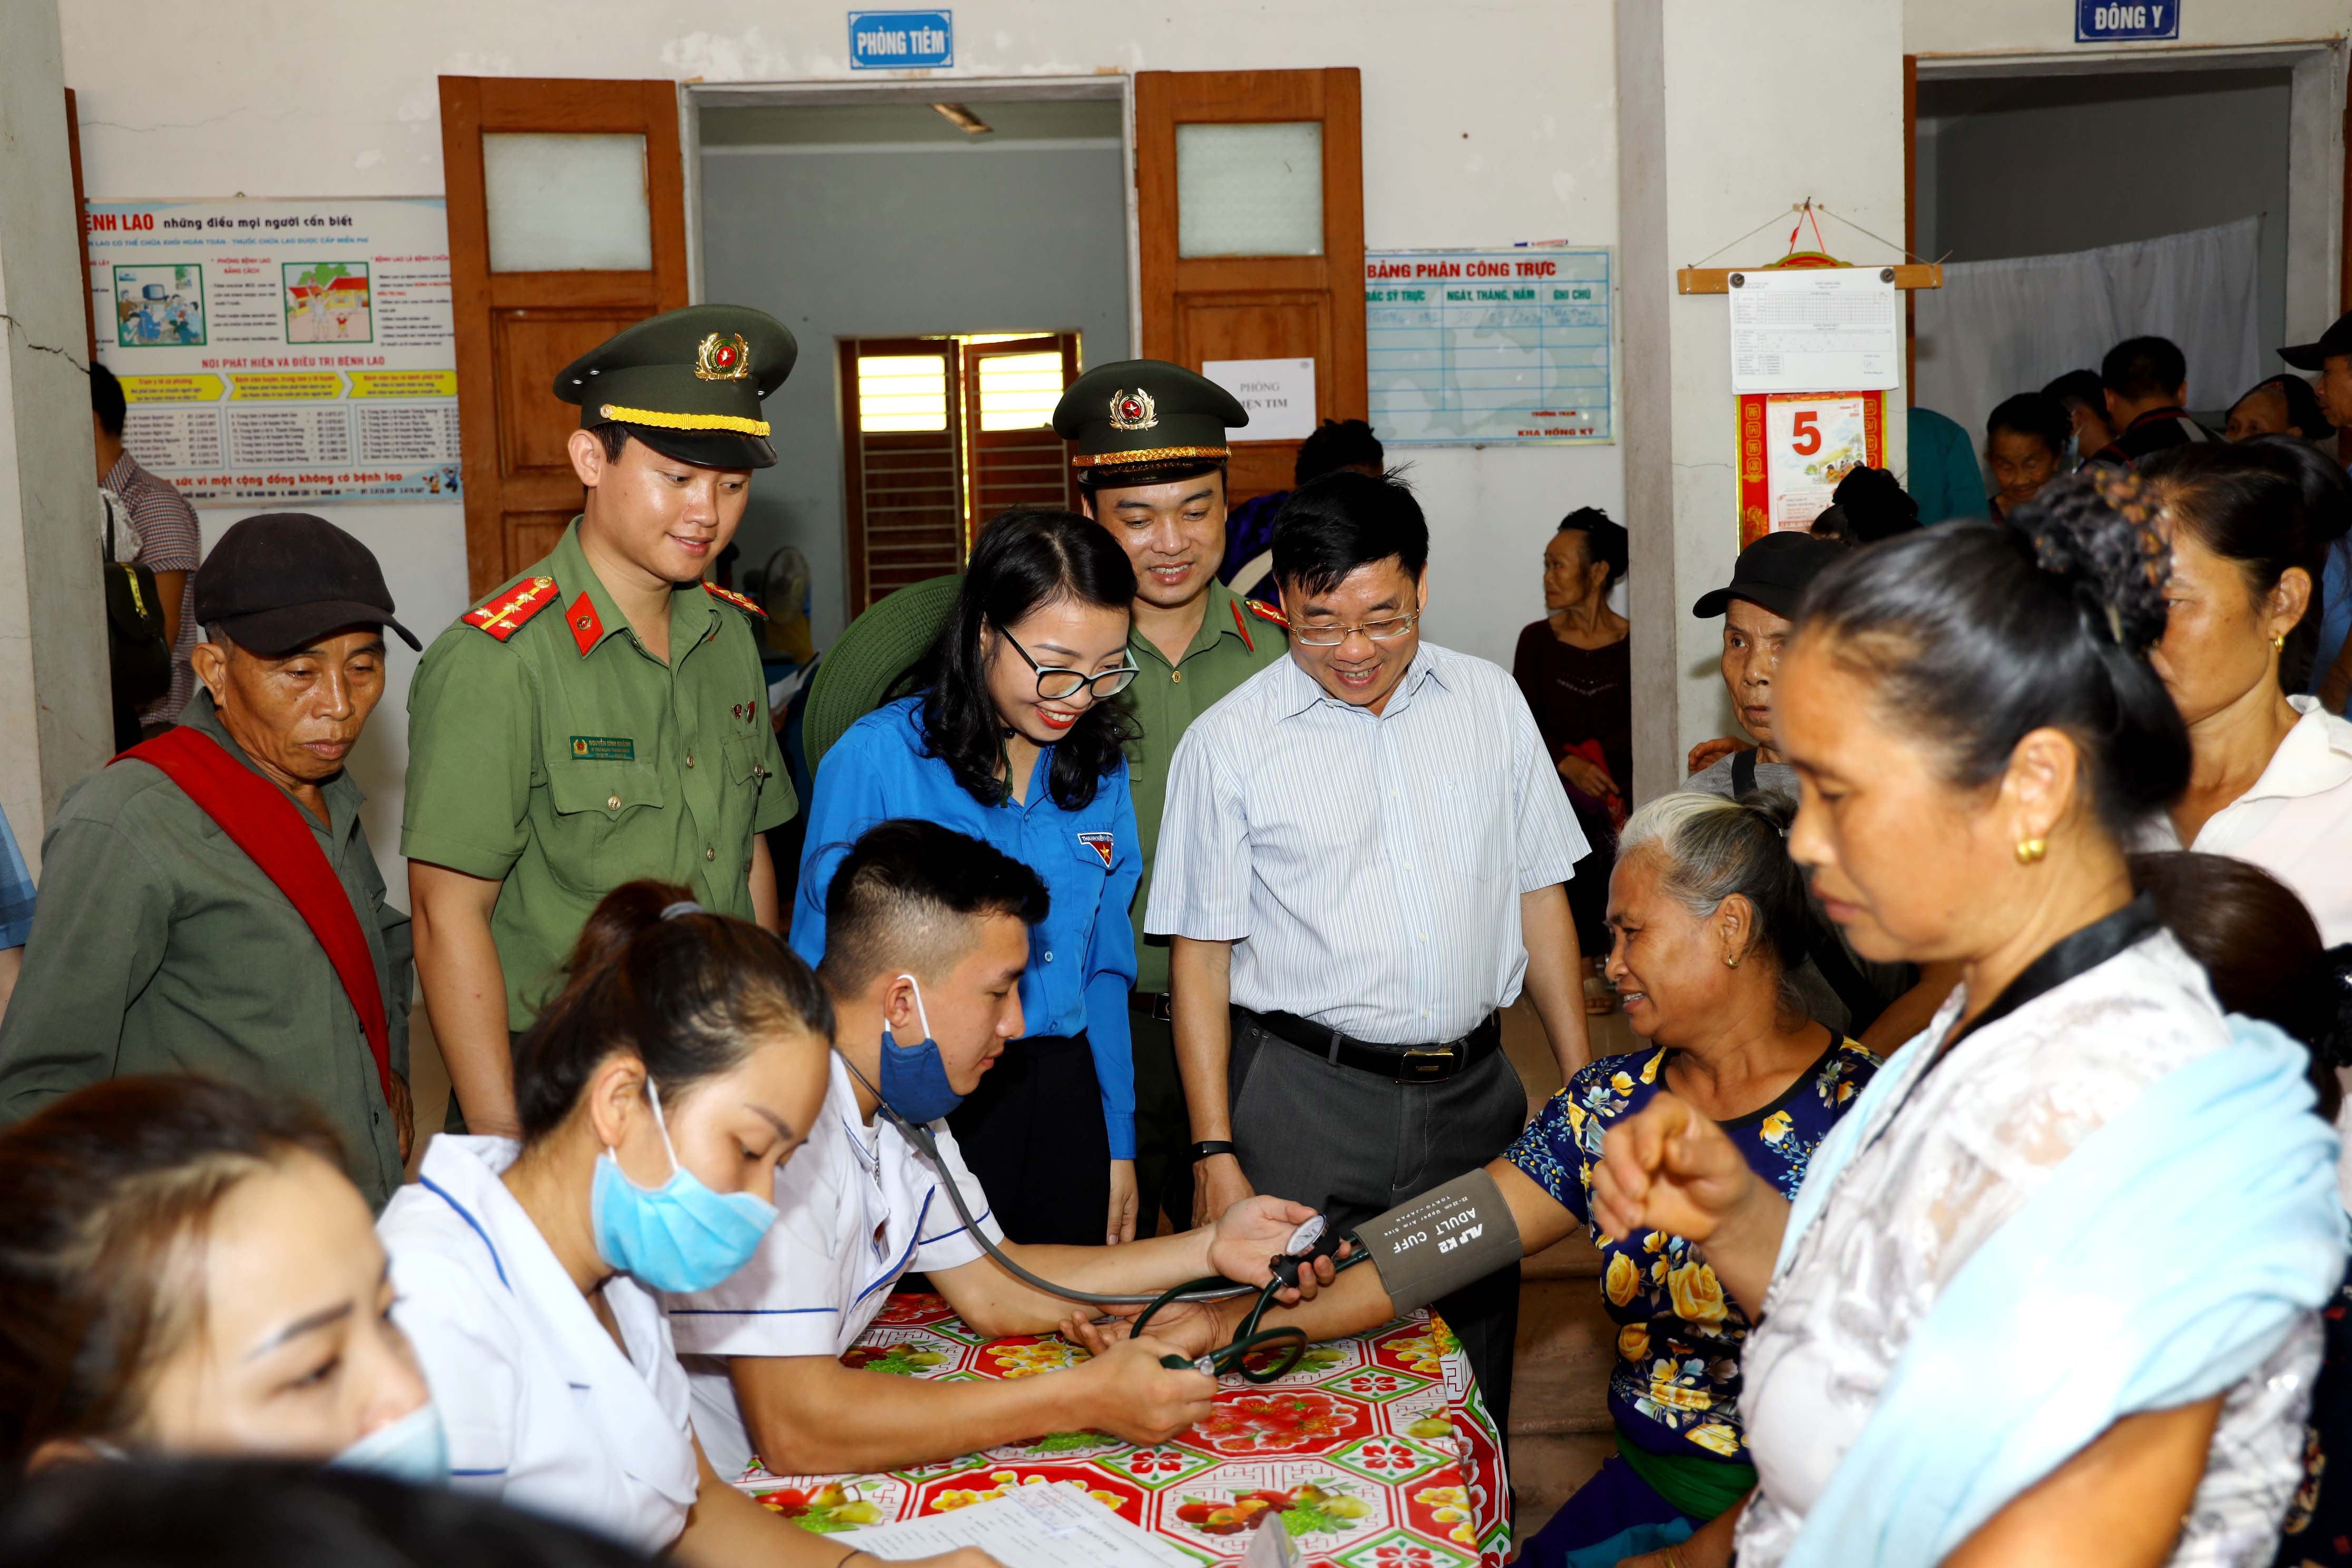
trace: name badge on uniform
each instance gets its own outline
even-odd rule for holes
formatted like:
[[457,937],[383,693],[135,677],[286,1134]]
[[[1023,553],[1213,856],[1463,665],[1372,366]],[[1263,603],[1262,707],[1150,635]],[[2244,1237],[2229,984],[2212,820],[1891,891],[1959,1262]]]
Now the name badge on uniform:
[[607,761],[634,762],[634,742],[632,738],[575,735],[570,738],[571,755],[574,761]]
[[1108,831],[1095,830],[1076,833],[1077,841],[1093,849],[1100,858],[1107,868],[1112,864],[1114,854],[1114,835]]

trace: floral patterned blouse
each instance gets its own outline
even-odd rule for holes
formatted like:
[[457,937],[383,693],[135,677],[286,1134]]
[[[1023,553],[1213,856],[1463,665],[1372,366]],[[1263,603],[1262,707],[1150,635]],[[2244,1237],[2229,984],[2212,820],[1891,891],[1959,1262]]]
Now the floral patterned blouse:
[[[1668,1047],[1595,1060],[1579,1072],[1507,1152],[1506,1157],[1587,1226],[1605,1260],[1600,1286],[1610,1315],[1620,1326],[1609,1394],[1611,1414],[1625,1438],[1655,1454],[1748,1462],[1739,1405],[1741,1348],[1750,1327],[1694,1243],[1654,1231],[1622,1239],[1605,1236],[1592,1223],[1588,1195],[1608,1124],[1639,1110],[1659,1091]],[[1793,1199],[1812,1153],[1881,1065],[1852,1039],[1838,1039],[1771,1105],[1720,1124],[1757,1173]]]

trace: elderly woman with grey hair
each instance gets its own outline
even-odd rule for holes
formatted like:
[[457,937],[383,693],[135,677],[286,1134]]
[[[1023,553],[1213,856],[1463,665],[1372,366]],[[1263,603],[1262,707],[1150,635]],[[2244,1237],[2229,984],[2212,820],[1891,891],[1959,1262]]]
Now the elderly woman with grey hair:
[[[1608,892],[1608,970],[1645,1049],[1594,1061],[1576,1074],[1510,1149],[1486,1167],[1510,1209],[1524,1252],[1531,1256],[1580,1228],[1602,1249],[1601,1292],[1619,1333],[1608,1398],[1619,1451],[1527,1545],[1518,1562],[1550,1568],[1610,1568],[1631,1556],[1644,1568],[1710,1568],[1727,1563],[1737,1508],[1753,1483],[1739,1407],[1741,1347],[1749,1325],[1696,1245],[1660,1231],[1610,1237],[1593,1221],[1589,1194],[1606,1129],[1667,1089],[1716,1120],[1762,1178],[1793,1196],[1814,1151],[1877,1070],[1877,1059],[1808,1016],[1790,973],[1805,948],[1807,899],[1784,842],[1785,807],[1682,792],[1646,804],[1625,825]],[[1272,1315],[1321,1341],[1377,1325],[1393,1315],[1376,1269],[1344,1272],[1317,1300]],[[1103,1331],[1076,1319],[1064,1331],[1092,1345]],[[1232,1325],[1200,1324],[1203,1350]]]

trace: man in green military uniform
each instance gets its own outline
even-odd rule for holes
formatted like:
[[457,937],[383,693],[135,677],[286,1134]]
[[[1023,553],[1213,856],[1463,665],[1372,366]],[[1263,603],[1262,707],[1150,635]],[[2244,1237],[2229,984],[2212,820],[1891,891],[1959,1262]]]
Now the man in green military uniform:
[[796,807],[769,719],[750,601],[700,581],[741,522],[752,469],[775,463],[761,401],[784,381],[797,353],[791,331],[761,311],[716,304],[673,311],[630,327],[558,373],[554,395],[582,409],[567,450],[586,501],[552,551],[444,632],[426,653],[412,689],[410,748],[403,834],[424,999],[467,1124],[476,1132],[516,1133],[509,1034],[526,1028],[560,982],[559,969],[597,901],[617,885],[644,877],[681,884],[707,909],[782,929],[762,831],[790,819]]
[[1249,677],[1286,656],[1287,640],[1277,613],[1244,599],[1216,579],[1226,544],[1227,428],[1246,426],[1248,414],[1227,390],[1188,369],[1158,360],[1134,360],[1097,366],[1069,385],[1053,416],[1055,432],[1070,442],[1084,509],[1117,538],[1133,563],[1138,583],[1129,647],[1141,673],[1122,697],[1140,732],[1129,750],[1130,783],[1144,859],[1143,879],[1132,907],[1139,974],[1129,1004],[1137,1097],[1139,1235],[1150,1236],[1162,1209],[1179,1229],[1193,1225],[1194,1162],[1232,1157],[1230,1146],[1195,1148],[1175,1055],[1169,1002],[1169,945],[1142,932],[1171,760],[1185,727]]

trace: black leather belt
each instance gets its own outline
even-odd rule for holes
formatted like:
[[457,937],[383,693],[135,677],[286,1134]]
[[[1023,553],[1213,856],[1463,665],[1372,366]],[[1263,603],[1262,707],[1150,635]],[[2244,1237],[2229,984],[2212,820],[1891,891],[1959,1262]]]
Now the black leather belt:
[[1236,1006],[1234,1011],[1277,1038],[1333,1063],[1405,1084],[1433,1083],[1454,1078],[1501,1047],[1499,1012],[1493,1012],[1464,1037],[1439,1044],[1398,1046],[1362,1041],[1299,1016],[1284,1013],[1253,1013]]
[[1129,994],[1129,1012],[1164,1022],[1172,1022],[1171,999],[1169,993],[1155,993],[1131,990]]

